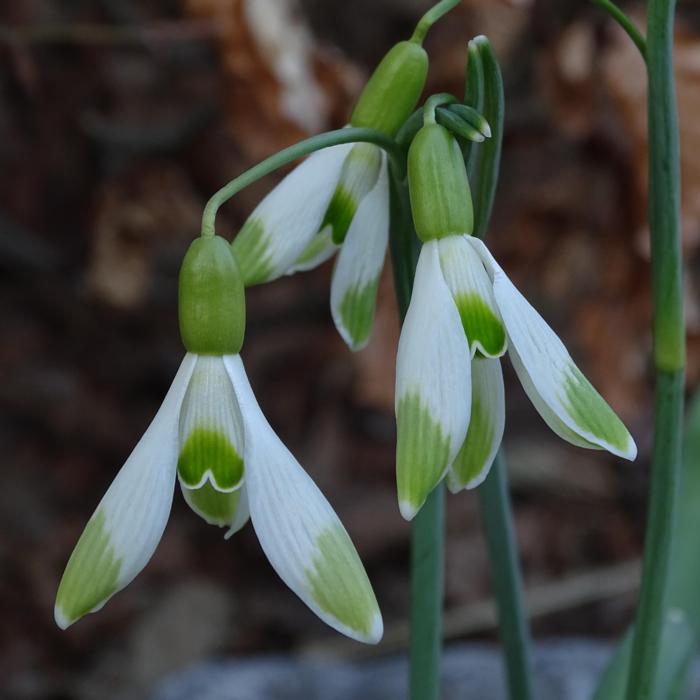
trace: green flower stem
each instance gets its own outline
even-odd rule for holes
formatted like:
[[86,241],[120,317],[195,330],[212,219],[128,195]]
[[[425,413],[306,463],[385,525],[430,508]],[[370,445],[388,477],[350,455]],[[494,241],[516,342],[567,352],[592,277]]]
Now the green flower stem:
[[492,570],[492,583],[498,605],[500,629],[504,647],[510,696],[514,700],[533,700],[535,696],[531,676],[530,641],[522,594],[522,587],[508,487],[507,469],[503,455],[499,453],[484,484],[479,489],[481,511]]
[[421,44],[430,28],[442,17],[453,9],[457,5],[459,4],[460,0],[443,0],[435,5],[422,16],[417,25],[411,38],[412,42]]
[[685,336],[682,289],[682,259],[680,235],[680,178],[678,129],[672,56],[675,0],[648,0],[647,48],[649,143],[649,193],[654,321],[654,359],[656,370],[655,424],[651,471],[650,505],[646,534],[642,581],[627,691],[627,700],[648,700],[654,692],[659,669],[658,659],[669,575],[671,546],[680,472],[685,358]]
[[[522,586],[508,485],[507,467],[501,450],[497,456],[486,480],[478,490],[491,567],[493,585],[498,605],[500,635],[503,643],[510,698],[514,700],[533,700],[535,696],[533,687],[529,629],[523,599]],[[492,137],[468,152],[468,165],[474,188],[475,236],[484,239],[489,226],[499,174],[503,138],[505,105],[503,82],[498,62],[489,41],[484,37],[477,37],[469,43],[467,88],[464,99],[481,112],[491,127]]]
[[[444,488],[441,483],[430,495],[411,525],[411,591],[410,700],[438,700],[440,686],[440,660],[442,640],[443,573],[444,569]],[[420,247],[410,215],[410,205],[406,180],[392,167],[390,171],[390,243],[395,287],[400,316],[403,321],[408,309]]]
[[209,199],[203,212],[201,234],[203,238],[215,236],[215,218],[219,208],[241,190],[277,169],[321,149],[336,145],[359,142],[363,142],[375,144],[387,152],[398,171],[405,167],[405,156],[394,140],[378,131],[366,128],[344,128],[313,136],[278,152],[241,174],[219,190]]
[[646,41],[639,30],[628,16],[611,0],[591,0],[596,4],[606,11],[620,26],[628,35],[635,44],[640,52],[643,58],[646,59],[646,51],[647,53]]
[[439,106],[458,102],[457,98],[448,93],[439,93],[430,96],[426,101],[423,108],[423,124],[436,124],[436,119],[435,110]]

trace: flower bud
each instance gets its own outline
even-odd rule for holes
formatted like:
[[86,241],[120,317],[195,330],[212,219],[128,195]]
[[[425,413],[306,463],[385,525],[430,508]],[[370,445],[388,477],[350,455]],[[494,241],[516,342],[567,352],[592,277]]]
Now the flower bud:
[[186,350],[198,354],[221,355],[237,354],[242,346],[245,329],[245,305],[244,288],[240,272],[230,245],[221,236],[207,238],[201,237],[193,241],[184,257],[179,276],[179,320],[181,337]]
[[363,90],[352,114],[350,121],[352,126],[375,129],[393,137],[416,107],[424,87],[428,69],[428,55],[419,43],[403,41],[395,45],[385,56],[375,70]]
[[434,123],[428,123],[419,130],[410,147],[408,157],[408,179],[412,213],[417,234],[423,242],[456,234],[471,234],[473,226],[473,213],[470,189],[462,153],[455,138],[443,127]]

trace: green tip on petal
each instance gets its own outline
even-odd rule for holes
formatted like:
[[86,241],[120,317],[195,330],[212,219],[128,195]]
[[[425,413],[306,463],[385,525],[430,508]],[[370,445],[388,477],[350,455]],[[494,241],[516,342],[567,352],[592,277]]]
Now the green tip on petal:
[[307,571],[312,597],[321,610],[331,616],[345,627],[353,638],[369,643],[377,643],[381,638],[383,629],[381,617],[376,599],[359,557],[346,531],[341,526],[337,525],[324,529],[315,541],[319,553],[313,558],[313,567]]
[[405,520],[411,520],[424,503],[428,495],[440,481],[449,466],[450,456],[450,439],[441,426],[422,403],[418,393],[409,393],[400,400],[397,409],[397,483],[400,511]]
[[84,615],[101,607],[117,590],[121,562],[115,555],[106,527],[105,514],[99,510],[91,518],[81,536],[69,560],[59,586],[56,599],[54,614],[56,622],[61,629],[65,629]]
[[505,329],[501,321],[482,297],[475,293],[463,293],[455,295],[455,300],[465,332],[470,343],[488,357],[499,357],[505,353],[507,342]]
[[633,461],[637,453],[636,446],[624,424],[581,372],[574,364],[568,370],[564,386],[565,395],[562,399],[570,417],[583,432],[592,435],[614,454]]
[[250,217],[245,223],[231,244],[231,248],[238,263],[244,285],[250,286],[268,281],[272,275],[274,268],[271,259],[269,238],[266,234],[264,224],[254,217]]
[[196,489],[188,489],[181,484],[183,496],[190,508],[208,524],[220,527],[227,527],[231,529],[224,535],[227,539],[244,524],[247,519],[247,514],[241,513],[243,489],[230,492],[222,492],[215,489],[208,480],[200,487]]
[[379,278],[361,287],[357,286],[348,289],[341,303],[340,312],[342,327],[348,335],[345,339],[353,350],[362,349],[366,344],[370,335],[374,316]]

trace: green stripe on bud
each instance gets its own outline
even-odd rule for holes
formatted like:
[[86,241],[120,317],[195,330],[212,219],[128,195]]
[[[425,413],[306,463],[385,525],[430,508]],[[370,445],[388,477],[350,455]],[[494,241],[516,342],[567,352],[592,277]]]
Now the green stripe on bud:
[[441,125],[429,123],[422,127],[412,142],[408,156],[408,179],[412,213],[417,234],[423,242],[456,234],[471,234],[473,226],[473,213],[470,189],[462,153],[455,138]]
[[181,336],[185,348],[190,352],[199,354],[222,355],[237,354],[242,346],[245,329],[245,301],[243,284],[240,272],[230,245],[222,238],[217,236],[209,238],[198,238],[190,245],[182,264],[179,280],[179,319]]
[[382,160],[381,150],[373,144],[361,143],[354,146],[344,161],[338,183],[330,202],[320,229],[331,226],[332,230],[332,241],[339,246],[344,240],[357,210],[362,200],[376,184],[380,171]]
[[416,107],[424,87],[428,69],[428,55],[418,43],[403,41],[395,45],[384,57],[373,73],[362,92],[350,119],[351,126],[375,129],[393,137]]

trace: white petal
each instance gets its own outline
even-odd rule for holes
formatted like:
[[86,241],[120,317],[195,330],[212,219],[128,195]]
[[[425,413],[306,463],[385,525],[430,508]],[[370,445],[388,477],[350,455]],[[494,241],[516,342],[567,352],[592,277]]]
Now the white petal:
[[471,489],[480,485],[486,478],[503,438],[505,419],[505,404],[503,379],[500,359],[477,358],[472,361],[472,391],[471,418],[466,438],[448,474],[447,481],[449,489],[454,493],[464,489]]
[[110,597],[130,583],[149,561],[161,537],[168,519],[173,497],[178,450],[178,422],[180,407],[196,361],[196,355],[187,353],[157,414],[109,488],[89,521],[68,562],[57,593],[55,616],[57,624],[64,629],[88,612],[100,609]]
[[282,580],[325,622],[340,632],[360,641],[376,643],[382,636],[382,620],[373,591],[358,555],[347,533],[327,500],[270,427],[257,404],[239,356],[224,358],[242,411],[245,429],[247,477],[246,481],[252,522],[266,556]]
[[331,294],[331,311],[337,329],[350,348],[355,351],[363,348],[368,342],[374,315],[378,285],[386,253],[389,231],[389,188],[386,158],[384,158],[378,179],[374,187],[362,200],[350,226],[337,260],[332,279]]
[[411,519],[421,507],[428,495],[444,476],[464,441],[469,423],[471,403],[470,351],[458,312],[441,272],[437,240],[424,243],[418,262],[411,301],[401,332],[397,357],[396,394],[397,434],[397,481],[400,511],[406,519]]
[[562,438],[579,446],[608,450],[614,454],[630,460],[636,457],[636,445],[622,422],[576,366],[562,342],[544,320],[515,287],[481,241],[470,237],[470,243],[482,258],[493,279],[495,297],[507,330],[510,355],[515,369],[527,394],[548,425]]
[[275,279],[286,273],[295,263],[319,229],[338,180],[346,156],[352,148],[352,144],[343,144],[315,152],[283,179],[258,205],[232,243],[233,249],[246,285],[257,284]]
[[[216,491],[231,492],[241,487],[244,476],[243,451],[243,425],[236,399],[222,356],[198,356],[182,406],[179,424],[180,448],[178,463],[178,476],[183,487],[189,490],[198,489],[209,481]],[[206,497],[203,491],[199,498]]]
[[467,235],[452,235],[438,241],[441,266],[446,282],[451,291],[457,307],[474,356],[477,350],[486,357],[499,357],[506,352],[506,333],[493,293],[491,281],[480,257],[469,244]]

